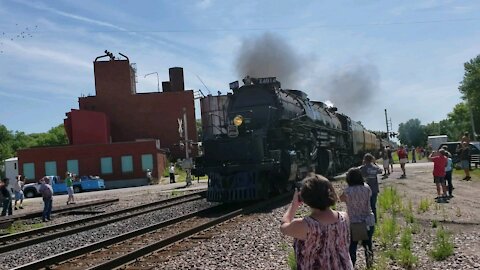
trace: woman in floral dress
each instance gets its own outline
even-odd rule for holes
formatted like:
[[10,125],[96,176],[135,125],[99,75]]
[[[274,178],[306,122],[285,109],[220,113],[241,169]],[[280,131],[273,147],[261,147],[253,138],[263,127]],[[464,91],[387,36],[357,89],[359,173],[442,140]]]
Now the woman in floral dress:
[[[291,204],[282,218],[282,224],[280,230],[284,234],[295,238],[294,245],[298,270],[322,269],[341,270],[345,269],[349,270],[354,268],[349,253],[349,248],[350,240],[348,215],[344,212],[333,211],[330,207],[335,204],[337,197],[333,187],[327,179],[319,175],[313,175],[304,179],[300,192],[296,191]],[[303,201],[311,210],[311,214],[303,218],[294,218],[296,212]]]

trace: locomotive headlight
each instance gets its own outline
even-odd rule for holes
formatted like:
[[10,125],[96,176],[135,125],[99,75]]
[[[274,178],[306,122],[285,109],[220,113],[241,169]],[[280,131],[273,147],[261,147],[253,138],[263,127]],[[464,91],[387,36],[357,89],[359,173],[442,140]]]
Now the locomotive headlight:
[[243,116],[239,115],[235,116],[233,120],[233,124],[238,127],[238,126],[242,125],[243,121]]

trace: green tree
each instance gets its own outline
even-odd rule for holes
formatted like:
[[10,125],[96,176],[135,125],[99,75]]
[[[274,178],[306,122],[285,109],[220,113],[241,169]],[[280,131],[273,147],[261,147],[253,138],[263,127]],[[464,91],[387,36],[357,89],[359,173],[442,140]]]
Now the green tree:
[[[477,116],[480,114],[480,55],[479,55],[464,64],[465,72],[462,82],[460,83],[459,90],[463,96],[462,98],[466,101],[467,109],[471,109],[474,120],[476,131],[480,128],[480,117]],[[467,119],[470,120],[470,112]],[[471,126],[468,130],[472,131]]]
[[451,111],[447,116],[447,119],[444,121],[447,121],[449,125],[449,131],[447,134],[449,138],[453,141],[460,140],[464,132],[471,130],[470,115],[466,103],[460,103],[454,106],[452,113]]
[[398,134],[399,132],[398,138],[402,144],[405,144],[409,146],[417,146],[424,145],[426,141],[427,137],[424,126],[422,126],[419,119],[411,119],[404,123],[399,124]]

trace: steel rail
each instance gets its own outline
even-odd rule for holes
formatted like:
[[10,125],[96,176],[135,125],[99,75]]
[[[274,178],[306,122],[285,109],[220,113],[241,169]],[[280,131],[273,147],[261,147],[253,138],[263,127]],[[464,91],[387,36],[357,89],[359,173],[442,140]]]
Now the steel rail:
[[243,214],[247,214],[258,210],[266,208],[271,205],[291,197],[291,193],[287,193],[278,196],[266,202],[259,202],[253,205],[230,212],[215,219],[167,238],[134,251],[89,268],[84,269],[87,270],[91,270],[112,269],[120,267],[130,263],[141,257],[149,254],[153,252],[167,247],[173,244],[196,234],[200,232],[225,222]]
[[28,270],[44,268],[50,269],[51,266],[88,253],[94,251],[105,248],[107,246],[119,243],[128,239],[148,233],[180,222],[193,217],[206,214],[213,213],[220,210],[226,206],[222,205],[211,207],[203,210],[188,214],[162,222],[158,223],[126,233],[100,241],[61,253],[17,267],[11,269],[14,270]]
[[[84,231],[99,227],[105,225],[151,212],[156,211],[175,206],[182,203],[194,201],[204,197],[205,193],[203,190],[202,192],[185,195],[143,205],[132,207],[109,213],[107,213],[83,219],[63,223],[18,233],[0,237],[0,242],[4,243],[8,241],[16,240],[16,242],[0,246],[0,253],[7,252],[16,249],[40,243],[46,241]],[[58,232],[33,238],[30,238],[23,241],[18,241],[19,238],[24,238],[29,236],[41,234],[50,231],[66,228],[77,225],[118,215],[137,210],[154,206],[159,204],[163,204],[168,202],[169,204],[140,211],[123,216],[103,221],[98,222],[84,226]]]
[[[68,206],[59,206],[52,210],[53,214],[68,212],[72,210],[79,209],[87,207],[101,205],[117,202],[120,200],[117,198],[113,199],[104,199],[96,200],[88,202],[84,202]],[[4,217],[0,217],[0,223],[12,222],[18,220],[22,220],[29,219],[42,216],[42,211],[34,211],[26,213],[18,214],[11,216]]]

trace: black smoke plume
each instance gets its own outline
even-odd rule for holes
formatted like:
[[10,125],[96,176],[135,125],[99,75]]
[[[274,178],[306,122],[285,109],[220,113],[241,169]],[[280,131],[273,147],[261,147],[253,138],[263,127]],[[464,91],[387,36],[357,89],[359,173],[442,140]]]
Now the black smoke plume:
[[377,68],[373,64],[357,63],[342,68],[335,72],[328,78],[326,78],[326,84],[324,84],[324,88],[326,99],[330,100],[339,110],[339,111],[351,116],[356,115],[356,118],[359,118],[358,113],[363,113],[368,111],[372,111],[372,107],[379,101],[376,96],[380,94],[379,81],[379,74]]
[[254,77],[276,77],[282,84],[282,88],[295,87],[297,82],[296,77],[302,68],[302,56],[296,53],[289,44],[288,44],[278,36],[270,33],[266,33],[258,37],[250,38],[246,38],[243,42],[240,48],[236,63],[237,72],[239,77],[243,78],[247,75]]

